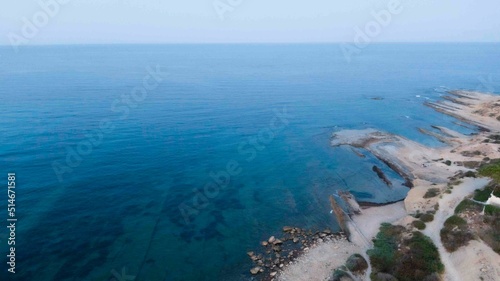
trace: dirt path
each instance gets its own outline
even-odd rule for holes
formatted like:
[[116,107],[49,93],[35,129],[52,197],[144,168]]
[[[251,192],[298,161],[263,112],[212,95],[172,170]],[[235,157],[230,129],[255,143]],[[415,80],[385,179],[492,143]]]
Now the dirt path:
[[[445,194],[439,201],[440,208],[436,213],[433,221],[427,224],[426,229],[422,232],[431,238],[438,249],[443,263],[445,266],[444,280],[449,281],[453,281],[464,280],[461,273],[464,269],[459,269],[453,261],[452,254],[448,253],[441,242],[440,236],[440,232],[446,219],[453,215],[456,207],[464,198],[475,190],[482,188],[488,184],[489,180],[484,178],[477,179],[469,178],[465,178],[463,183],[455,187],[451,194]],[[469,258],[473,259],[476,257],[471,257]]]

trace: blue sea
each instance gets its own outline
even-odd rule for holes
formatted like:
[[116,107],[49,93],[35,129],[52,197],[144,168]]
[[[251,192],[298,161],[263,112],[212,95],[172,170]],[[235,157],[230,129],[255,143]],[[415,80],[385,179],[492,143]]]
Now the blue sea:
[[[330,212],[328,196],[339,190],[350,190],[360,201],[378,203],[402,200],[408,191],[400,177],[368,153],[364,159],[347,147],[332,148],[329,144],[332,133],[344,129],[375,128],[404,136],[430,146],[443,146],[438,141],[419,132],[417,128],[431,129],[430,125],[441,125],[469,134],[476,131],[422,105],[427,100],[436,101],[449,89],[467,89],[500,93],[500,44],[371,44],[347,62],[337,44],[297,45],[145,45],[43,46],[23,47],[16,53],[9,47],[0,47],[0,177],[4,177],[4,189],[0,194],[0,228],[1,280],[133,280],[145,281],[168,280],[248,280],[251,264],[245,252],[258,249],[260,241],[279,234],[284,225],[313,229],[339,229]],[[16,274],[8,273],[7,173],[16,173]],[[380,166],[394,183],[393,187],[386,186],[372,170],[373,165]]]

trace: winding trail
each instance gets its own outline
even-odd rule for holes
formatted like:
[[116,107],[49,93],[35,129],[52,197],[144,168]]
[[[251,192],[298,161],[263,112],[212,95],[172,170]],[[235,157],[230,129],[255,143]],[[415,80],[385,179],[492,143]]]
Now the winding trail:
[[444,281],[452,281],[463,280],[459,272],[452,261],[451,256],[452,254],[445,249],[441,241],[440,235],[440,231],[442,228],[446,219],[453,215],[456,207],[464,198],[475,190],[480,189],[486,186],[490,180],[486,178],[465,178],[464,182],[454,188],[452,194],[444,194],[442,198],[439,201],[439,209],[436,213],[432,222],[426,224],[426,229],[422,232],[426,235],[429,236],[437,247],[441,256],[441,260],[445,267]]

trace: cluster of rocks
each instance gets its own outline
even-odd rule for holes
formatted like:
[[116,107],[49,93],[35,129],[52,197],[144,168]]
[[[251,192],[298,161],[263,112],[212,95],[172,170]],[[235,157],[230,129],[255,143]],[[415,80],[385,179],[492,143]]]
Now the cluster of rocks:
[[334,233],[328,229],[321,231],[315,231],[307,230],[295,227],[285,226],[283,230],[284,235],[280,238],[273,236],[266,240],[260,243],[265,250],[256,252],[247,252],[248,255],[254,264],[254,267],[249,271],[253,275],[259,275],[261,280],[274,280],[279,270],[293,262],[301,253],[306,252],[312,247],[313,247],[320,243],[331,240],[334,238],[338,238],[340,234]]

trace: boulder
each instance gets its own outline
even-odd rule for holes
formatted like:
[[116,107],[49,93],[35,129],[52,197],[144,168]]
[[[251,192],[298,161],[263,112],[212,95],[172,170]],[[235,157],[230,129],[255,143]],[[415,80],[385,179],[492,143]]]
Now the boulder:
[[260,273],[262,268],[260,267],[255,267],[250,270],[250,271],[252,275],[256,275],[256,274]]
[[352,254],[348,259],[346,263],[346,267],[352,272],[356,274],[364,274],[364,273],[368,267],[368,264],[364,257],[359,254]]

